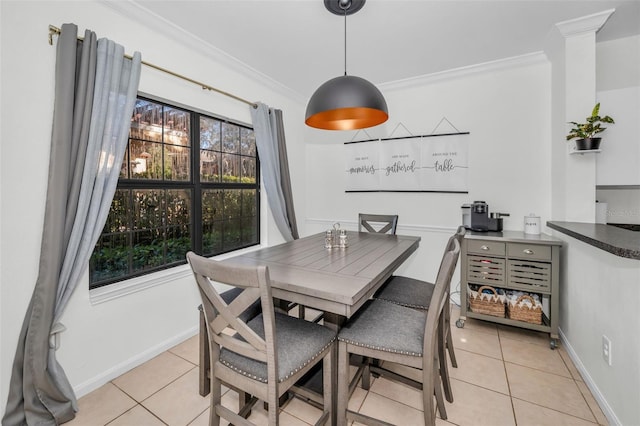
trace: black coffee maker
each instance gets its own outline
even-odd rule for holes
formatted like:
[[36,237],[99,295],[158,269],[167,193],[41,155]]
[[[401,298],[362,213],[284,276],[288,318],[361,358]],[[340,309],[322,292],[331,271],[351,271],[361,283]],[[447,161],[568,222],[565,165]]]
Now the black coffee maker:
[[471,206],[471,230],[476,231],[485,232],[489,230],[489,221],[488,204],[483,201],[474,201]]
[[503,221],[502,217],[509,216],[509,213],[492,213],[489,216],[489,211],[488,204],[483,201],[474,201],[471,207],[471,230],[475,231],[484,232],[492,231],[495,232],[501,232],[503,229]]

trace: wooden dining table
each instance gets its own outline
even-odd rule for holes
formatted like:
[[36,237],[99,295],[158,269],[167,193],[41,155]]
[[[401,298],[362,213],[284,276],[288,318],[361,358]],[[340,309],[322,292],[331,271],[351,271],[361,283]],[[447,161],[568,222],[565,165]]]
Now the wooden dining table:
[[[256,250],[220,261],[227,264],[246,265],[264,265],[268,267],[271,281],[273,298],[296,303],[323,312],[323,324],[336,330],[363,305],[419,246],[420,237],[347,231],[348,244],[346,248],[325,248],[325,233],[319,233],[281,244]],[[200,394],[204,396],[209,393],[209,381],[207,371],[209,367],[209,356],[204,316],[201,311],[200,318]]]

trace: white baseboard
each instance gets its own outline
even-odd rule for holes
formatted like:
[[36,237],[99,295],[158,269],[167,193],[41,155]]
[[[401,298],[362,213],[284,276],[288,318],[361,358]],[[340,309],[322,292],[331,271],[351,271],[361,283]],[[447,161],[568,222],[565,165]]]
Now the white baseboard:
[[131,358],[78,385],[73,387],[76,397],[79,398],[97,389],[112,380],[155,357],[163,352],[184,341],[198,333],[198,327],[194,327],[138,354]]
[[610,424],[611,425],[622,426],[621,421],[616,417],[615,413],[593,380],[582,362],[572,347],[563,331],[559,327],[559,335],[563,345],[572,361],[582,377],[584,381],[599,405]]

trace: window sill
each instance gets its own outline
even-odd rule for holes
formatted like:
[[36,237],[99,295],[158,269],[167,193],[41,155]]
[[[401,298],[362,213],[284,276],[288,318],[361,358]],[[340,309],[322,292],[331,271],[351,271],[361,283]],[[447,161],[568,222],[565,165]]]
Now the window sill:
[[[189,265],[182,265],[177,267],[130,279],[94,289],[89,290],[89,297],[92,305],[96,305],[120,298],[141,291],[180,279],[188,277],[192,275]],[[263,245],[256,246],[213,257],[212,259],[221,260],[261,249]]]

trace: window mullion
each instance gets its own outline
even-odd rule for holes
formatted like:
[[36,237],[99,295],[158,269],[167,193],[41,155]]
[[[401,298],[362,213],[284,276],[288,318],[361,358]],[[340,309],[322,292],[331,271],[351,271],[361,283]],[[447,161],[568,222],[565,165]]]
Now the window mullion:
[[200,156],[201,152],[200,147],[200,114],[192,113],[191,133],[192,135],[192,181],[193,185],[192,202],[192,248],[196,253],[203,254],[203,246],[202,239],[203,229],[202,225],[203,221],[202,212],[202,186],[200,180]]

